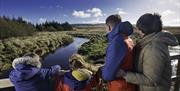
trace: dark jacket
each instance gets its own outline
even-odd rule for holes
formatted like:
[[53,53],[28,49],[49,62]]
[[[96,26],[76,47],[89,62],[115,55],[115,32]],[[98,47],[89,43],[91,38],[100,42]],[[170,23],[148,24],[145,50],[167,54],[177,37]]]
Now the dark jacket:
[[123,62],[126,55],[128,51],[128,49],[126,43],[125,44],[123,35],[124,33],[127,37],[128,36],[133,33],[133,29],[132,25],[128,22],[122,22],[118,24],[114,27],[110,33],[108,33],[108,46],[106,50],[106,61],[104,66],[102,70],[102,76],[104,80],[109,81],[115,80],[115,76],[117,72],[118,69],[121,68],[120,66]]
[[126,76],[124,76],[124,77],[127,82],[137,84],[139,87],[139,91],[168,91],[170,90],[171,82],[171,72],[172,74],[171,62],[168,49],[168,46],[174,46],[178,45],[178,43],[175,37],[171,34],[167,32],[159,32],[157,33],[153,33],[146,36],[136,45],[134,50],[135,54],[135,67],[136,73],[132,72],[127,72]]
[[12,83],[14,84],[16,91],[51,91],[50,88],[49,84],[48,81],[49,83],[49,78],[53,77],[59,71],[61,67],[59,65],[53,66],[52,65],[51,69],[44,69],[38,68],[34,66],[22,64],[18,64],[17,66],[16,64],[16,69],[12,70],[10,74],[9,73],[9,77]]

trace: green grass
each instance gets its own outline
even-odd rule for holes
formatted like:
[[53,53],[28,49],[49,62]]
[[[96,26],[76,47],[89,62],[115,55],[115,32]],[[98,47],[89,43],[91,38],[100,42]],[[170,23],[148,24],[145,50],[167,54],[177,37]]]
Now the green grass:
[[69,32],[65,32],[66,34],[71,35],[75,37],[79,37],[86,38],[90,39],[90,41],[86,43],[83,44],[78,51],[78,53],[84,56],[87,61],[88,59],[88,62],[93,62],[95,60],[99,60],[104,59],[106,47],[107,45],[106,32],[104,31],[71,31]]
[[38,33],[32,36],[22,37],[10,38],[2,40],[0,40],[0,64],[1,62],[0,68],[0,72],[3,71],[7,70],[12,66],[10,66],[13,60],[14,59],[25,54],[26,53],[30,52],[34,52],[38,53],[41,57],[43,57],[56,49],[61,46],[64,46],[72,42],[73,41],[73,37],[62,32],[44,32],[42,33]]
[[[107,40],[105,36],[106,33],[101,31],[97,32],[91,31],[92,32],[87,32],[79,31],[81,32],[76,32],[66,33],[77,37],[82,37],[89,38],[90,40],[90,41],[82,45],[79,50],[78,53],[84,56],[85,56],[86,60],[89,60],[90,62],[96,60],[104,60],[105,56],[105,52],[107,45]],[[135,33],[130,36],[132,39],[135,45],[140,39],[140,37],[138,33]],[[177,38],[180,42],[180,34],[174,34]]]
[[107,46],[107,40],[105,39],[91,39],[90,41],[82,45],[82,46],[78,51],[79,54],[86,56],[87,59],[90,60],[95,60],[104,59],[105,55],[105,51]]
[[[92,33],[94,32],[88,33],[87,32],[85,33],[79,32],[81,33],[74,33],[70,35],[72,35],[80,37],[82,36],[86,38],[89,38],[90,40],[90,41],[82,45],[80,49],[79,48],[78,53],[84,56],[85,56],[86,60],[89,60],[90,62],[94,62],[94,60],[103,60],[104,62],[106,48],[107,46],[107,39],[105,35],[107,34],[104,32],[100,32]],[[136,33],[135,33],[130,37],[133,39],[134,43],[137,43],[140,38],[138,34]]]

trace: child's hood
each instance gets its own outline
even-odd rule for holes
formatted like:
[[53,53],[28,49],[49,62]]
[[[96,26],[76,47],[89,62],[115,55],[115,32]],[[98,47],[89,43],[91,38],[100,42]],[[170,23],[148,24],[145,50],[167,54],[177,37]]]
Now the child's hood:
[[15,82],[20,81],[27,80],[35,76],[40,70],[40,69],[34,66],[21,64],[17,64],[19,65],[16,65],[16,69],[12,70],[9,76],[9,77],[11,80],[11,81]]

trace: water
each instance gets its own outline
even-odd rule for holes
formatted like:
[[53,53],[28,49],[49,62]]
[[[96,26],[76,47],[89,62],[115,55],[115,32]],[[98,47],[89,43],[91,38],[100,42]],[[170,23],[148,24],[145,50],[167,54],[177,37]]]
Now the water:
[[70,44],[64,47],[61,47],[57,49],[56,50],[54,53],[50,53],[47,57],[45,57],[42,65],[44,66],[42,67],[50,67],[50,66],[58,64],[62,66],[63,69],[68,69],[68,63],[69,65],[68,61],[69,57],[73,55],[71,54],[77,53],[78,50],[83,43],[84,45],[84,43],[89,41],[89,39],[83,38],[74,38],[74,41]]
[[[177,46],[173,47],[169,47],[170,56],[176,55],[180,55],[180,46]],[[172,70],[172,77],[175,77],[176,75],[177,70],[178,60],[176,58],[175,60],[171,60]]]
[[[74,53],[77,53],[78,50],[82,44],[89,41],[89,39],[81,38],[74,38],[74,42],[70,44],[67,46],[59,48],[53,53],[50,54],[46,57],[45,58],[43,63],[43,67],[49,67],[53,65],[59,64],[60,65],[65,69],[68,69],[68,60],[70,56]],[[170,56],[176,55],[180,55],[180,46],[177,46],[173,47],[169,47]],[[178,60],[172,60],[172,62],[171,63],[173,72],[172,73],[172,77],[174,77],[176,75]]]

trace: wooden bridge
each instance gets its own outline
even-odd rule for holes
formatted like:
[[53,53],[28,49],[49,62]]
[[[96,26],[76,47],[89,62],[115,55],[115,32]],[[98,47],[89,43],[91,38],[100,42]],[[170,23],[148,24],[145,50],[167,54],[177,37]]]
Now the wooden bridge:
[[[172,77],[172,86],[171,91],[180,91],[180,55],[174,55],[176,56],[171,56],[171,60],[178,60],[178,62],[176,76]],[[13,86],[14,85],[10,82],[9,78],[4,78],[6,79],[0,79],[0,91],[1,89],[12,88]]]

